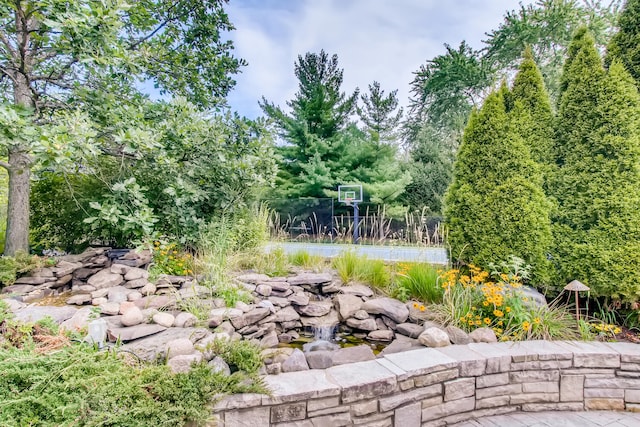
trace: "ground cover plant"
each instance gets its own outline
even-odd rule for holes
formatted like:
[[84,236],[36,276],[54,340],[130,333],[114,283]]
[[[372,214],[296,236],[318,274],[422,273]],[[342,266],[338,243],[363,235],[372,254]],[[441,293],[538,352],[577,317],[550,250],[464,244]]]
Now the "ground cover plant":
[[47,320],[36,323],[21,324],[12,320],[5,305],[0,301],[0,425],[9,427],[30,425],[47,426],[182,426],[191,421],[202,426],[210,416],[210,406],[215,399],[230,393],[256,392],[269,393],[256,375],[259,351],[248,343],[240,345],[225,342],[219,354],[237,369],[231,376],[214,372],[205,364],[194,365],[190,372],[173,374],[164,363],[143,363],[130,353],[119,352],[117,347],[101,350],[77,340],[81,335],[72,336],[59,331],[54,322]]

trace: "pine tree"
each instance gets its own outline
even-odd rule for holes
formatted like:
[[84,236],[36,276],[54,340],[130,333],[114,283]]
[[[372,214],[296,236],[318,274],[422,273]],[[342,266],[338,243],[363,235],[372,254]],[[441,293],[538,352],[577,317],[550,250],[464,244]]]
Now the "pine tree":
[[619,31],[613,37],[608,46],[606,61],[607,66],[612,62],[614,58],[619,58],[635,80],[637,86],[640,87],[640,0],[627,0],[618,20]]
[[371,134],[374,141],[390,143],[396,142],[399,138],[398,130],[403,113],[403,108],[398,108],[397,89],[392,91],[387,96],[380,87],[380,82],[374,81],[369,87],[369,93],[360,95],[363,107],[356,107],[358,115],[362,121],[367,131]]
[[549,207],[542,190],[542,179],[537,165],[533,160],[527,146],[509,122],[505,106],[505,99],[509,93],[504,86],[500,91],[491,93],[479,111],[473,113],[465,130],[463,140],[454,169],[454,180],[446,195],[445,217],[449,228],[449,240],[453,256],[464,262],[469,262],[487,268],[489,263],[505,260],[512,254],[521,258],[534,267],[533,283],[545,283],[548,275],[548,264],[546,260],[546,250],[550,242]]
[[515,129],[528,147],[534,160],[540,165],[544,177],[548,175],[553,159],[552,149],[553,145],[553,116],[550,99],[545,87],[543,78],[533,58],[532,50],[527,47],[524,52],[522,62],[514,81],[510,99],[512,103],[510,114]]
[[[559,135],[565,135],[567,140],[559,139],[557,143],[567,145],[559,152],[564,153],[556,182],[555,196],[558,201],[558,212],[553,225],[555,248],[554,253],[558,267],[558,282],[562,284],[577,278],[592,288],[592,294],[632,303],[640,299],[640,273],[636,267],[640,256],[640,98],[633,79],[619,60],[614,59],[606,76],[600,64],[593,64],[592,60],[597,54],[589,38],[578,34],[575,44],[581,47],[565,69],[567,85],[562,96],[558,125]],[[588,111],[590,122],[581,123]],[[575,113],[580,110],[586,110],[580,114]]]

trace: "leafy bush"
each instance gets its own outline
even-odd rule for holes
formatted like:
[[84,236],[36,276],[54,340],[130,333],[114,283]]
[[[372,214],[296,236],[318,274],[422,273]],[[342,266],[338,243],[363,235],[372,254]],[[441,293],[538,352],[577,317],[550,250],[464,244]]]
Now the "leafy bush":
[[211,285],[212,293],[213,297],[220,298],[224,300],[226,307],[234,307],[240,301],[247,303],[253,302],[253,298],[250,292],[233,283],[224,282],[216,285]]
[[383,261],[379,260],[371,260],[364,256],[359,256],[353,251],[342,251],[338,256],[334,258],[332,265],[337,271],[343,283],[347,283],[352,280],[365,282],[377,288],[384,289],[389,287],[391,280],[391,276],[389,271]]
[[13,284],[18,277],[27,273],[35,269],[54,264],[55,260],[47,258],[43,258],[35,255],[30,255],[23,252],[18,252],[15,257],[5,256],[0,256],[0,287]]
[[186,276],[194,274],[195,267],[193,258],[191,254],[181,249],[174,243],[167,243],[155,241],[153,245],[153,264],[151,268],[152,274],[157,275],[162,274]]
[[256,344],[250,341],[235,341],[219,339],[209,344],[211,350],[223,359],[230,365],[242,371],[250,373],[257,373],[263,363],[261,355],[261,348]]
[[439,282],[439,272],[434,266],[422,263],[399,263],[400,270],[396,272],[396,285],[394,289],[393,296],[405,301],[412,298],[428,303],[438,303],[442,301],[443,289]]

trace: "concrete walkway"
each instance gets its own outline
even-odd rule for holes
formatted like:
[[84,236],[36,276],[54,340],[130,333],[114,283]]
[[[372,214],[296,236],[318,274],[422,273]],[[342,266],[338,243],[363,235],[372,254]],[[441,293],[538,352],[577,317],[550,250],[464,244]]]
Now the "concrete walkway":
[[365,255],[372,259],[380,259],[386,261],[393,261],[422,262],[441,265],[446,265],[448,261],[448,256],[446,248],[428,247],[402,246],[380,246],[360,245],[289,242],[271,242],[267,244],[266,249],[268,251],[278,247],[282,248],[286,254],[292,254],[303,250],[312,255],[318,255],[327,258],[335,257],[340,253],[349,250],[353,250],[360,255]]
[[600,411],[578,412],[518,412],[502,415],[479,418],[475,420],[467,421],[450,425],[457,427],[575,427],[640,427],[640,413]]

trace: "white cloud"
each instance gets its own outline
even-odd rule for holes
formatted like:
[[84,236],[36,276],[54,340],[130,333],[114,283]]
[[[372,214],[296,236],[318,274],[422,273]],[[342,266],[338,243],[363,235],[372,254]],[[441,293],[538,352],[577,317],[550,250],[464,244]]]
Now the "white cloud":
[[249,64],[237,78],[237,86],[228,98],[233,110],[249,117],[255,117],[262,114],[257,101],[262,97],[283,107],[296,94],[298,82],[293,73],[294,64],[298,56],[324,49],[328,54],[338,54],[340,67],[344,69],[344,91],[349,92],[358,87],[366,91],[367,85],[377,79],[386,92],[397,89],[401,103],[407,105],[413,73],[429,59],[444,52],[445,42],[455,47],[464,39],[475,48],[481,48],[485,33],[497,28],[507,10],[518,8],[518,3],[513,0],[327,0],[232,0],[226,9],[237,30],[230,35],[236,45],[235,54],[247,60]]

